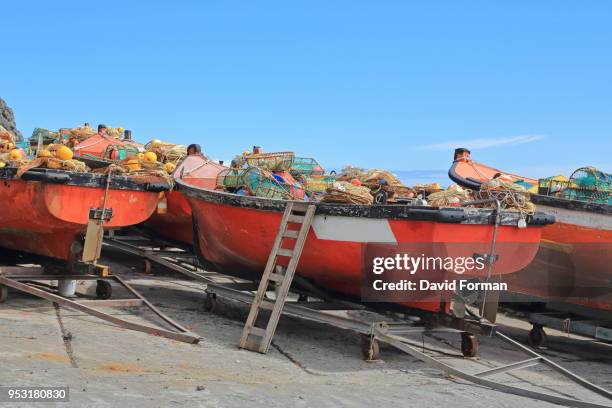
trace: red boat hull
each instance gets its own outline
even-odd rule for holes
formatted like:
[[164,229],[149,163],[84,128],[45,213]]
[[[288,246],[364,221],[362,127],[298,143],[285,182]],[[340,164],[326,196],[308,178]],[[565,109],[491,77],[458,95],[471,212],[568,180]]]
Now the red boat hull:
[[[105,194],[104,188],[98,188],[74,185],[55,184],[17,179],[3,181],[0,187],[0,247],[66,260],[71,259],[75,254],[71,253],[74,244],[80,241],[85,232],[90,208],[102,208]],[[107,208],[113,209],[113,218],[104,225],[110,228],[115,228],[137,224],[149,218],[157,206],[158,197],[155,192],[120,189],[110,189],[108,195]]]
[[[544,300],[572,303],[604,310],[612,310],[612,240],[612,207],[604,204],[594,204],[537,195],[532,195],[532,200],[537,206],[538,210],[554,215],[558,222],[543,229],[541,246],[533,263],[523,270],[507,278],[510,291]],[[478,189],[480,183],[487,181],[497,173],[508,173],[472,160],[468,150],[458,148],[449,175],[454,181],[468,188]],[[510,174],[512,180],[520,180],[537,186],[537,180]]]
[[[446,255],[453,251],[452,243],[471,243],[468,253],[489,251],[493,230],[492,225],[472,225],[399,219],[352,217],[317,214],[308,235],[296,273],[328,291],[359,299],[362,294],[362,275],[364,268],[364,252],[369,245],[379,245],[385,243],[391,246],[416,244],[427,254],[428,248],[437,248],[435,255],[440,255],[440,248],[446,248]],[[280,225],[283,209],[270,210],[247,207],[214,199],[203,199],[187,192],[187,196],[197,223],[198,239],[197,246],[203,259],[225,273],[245,275],[258,278],[264,269]],[[499,251],[505,262],[496,266],[496,274],[511,273],[525,267],[535,255],[543,228],[531,227],[522,230],[514,226],[501,226],[498,231]],[[405,306],[430,311],[441,311],[441,301],[448,301],[449,293],[438,292],[434,295],[423,291],[423,296],[413,302],[398,302]],[[208,195],[215,194],[229,196],[225,193],[209,192]],[[513,252],[520,250],[520,256]]]
[[[154,231],[156,235],[160,236],[167,239],[192,246],[193,244],[193,227],[191,207],[181,192],[176,190],[166,193],[167,203],[167,209],[166,213],[162,214],[155,213],[146,223],[146,227]],[[191,185],[211,189],[215,188],[217,175],[226,167],[208,160],[202,156],[197,155],[193,155],[185,158],[177,167],[173,174],[176,179],[180,179]]]

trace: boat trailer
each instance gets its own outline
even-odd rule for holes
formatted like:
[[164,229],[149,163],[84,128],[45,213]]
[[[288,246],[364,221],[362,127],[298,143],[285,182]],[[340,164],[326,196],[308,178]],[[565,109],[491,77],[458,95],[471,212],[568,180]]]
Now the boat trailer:
[[[463,356],[475,356],[478,350],[478,343],[475,335],[460,328],[433,328],[429,326],[420,326],[421,321],[408,318],[399,320],[394,316],[374,322],[351,317],[347,313],[369,310],[363,305],[344,301],[321,299],[321,294],[293,290],[290,280],[272,274],[283,275],[286,271],[276,269],[270,272],[268,281],[274,279],[271,290],[259,282],[248,281],[205,270],[196,264],[196,256],[188,248],[180,247],[168,242],[147,237],[132,230],[132,236],[106,236],[104,244],[120,251],[141,257],[148,262],[153,262],[206,284],[204,310],[211,312],[217,310],[217,297],[251,305],[252,310],[257,301],[257,307],[274,313],[275,305],[279,305],[276,318],[285,315],[329,325],[358,333],[361,338],[361,350],[366,360],[377,360],[380,354],[380,342],[388,344],[447,374],[481,386],[502,392],[579,408],[612,408],[612,403],[607,405],[579,400],[566,396],[534,391],[503,383],[489,377],[543,364],[573,382],[612,402],[612,392],[596,385],[566,369],[544,356],[499,332],[495,326],[474,316],[470,330],[480,327],[481,333],[496,337],[527,355],[526,359],[472,374],[452,366],[426,353],[422,344],[415,343],[408,335],[441,332],[461,333]],[[293,208],[288,208],[286,216],[300,223],[307,222],[305,210],[301,220]],[[288,285],[284,298],[279,303],[279,281]],[[251,326],[248,337],[255,332],[263,339],[267,330]],[[259,349],[261,342],[250,343],[246,341],[243,345]],[[289,234],[282,223],[278,234]],[[299,240],[300,232],[293,230],[292,234]],[[293,251],[299,250],[301,243],[296,242]],[[275,325],[269,336],[270,342],[276,329]]]

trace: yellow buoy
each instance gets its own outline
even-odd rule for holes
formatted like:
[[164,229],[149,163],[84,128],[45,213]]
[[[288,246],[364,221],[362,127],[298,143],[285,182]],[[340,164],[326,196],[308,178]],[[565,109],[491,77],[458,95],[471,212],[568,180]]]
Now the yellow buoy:
[[175,169],[176,167],[174,163],[168,162],[167,164],[166,162],[165,168],[168,174],[172,173]]
[[55,156],[59,159],[64,161],[72,159],[74,154],[73,153],[71,149],[66,146],[62,145],[57,148]]
[[23,158],[23,152],[19,149],[14,149],[10,151],[10,160],[19,160]]
[[138,160],[142,160],[140,161],[144,160],[144,153],[138,153],[137,156]]
[[4,168],[6,165],[6,163],[2,162],[0,162],[0,168]]
[[157,139],[154,139],[150,142],[151,146],[151,147],[155,148],[160,146],[161,142],[161,141]]
[[47,149],[41,149],[38,154],[38,157],[50,157],[52,156],[51,152]]
[[127,162],[127,166],[130,170],[131,171],[137,171],[141,169],[140,162],[136,159],[132,159]]
[[157,156],[154,152],[148,151],[145,153],[144,154],[144,158],[143,158],[145,162],[153,163],[157,161]]

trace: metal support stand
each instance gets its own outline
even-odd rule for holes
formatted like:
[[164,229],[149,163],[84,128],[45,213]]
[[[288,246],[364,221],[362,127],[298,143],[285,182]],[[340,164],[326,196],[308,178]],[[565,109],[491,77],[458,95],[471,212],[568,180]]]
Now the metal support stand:
[[[102,276],[94,274],[68,275],[57,275],[43,274],[43,267],[21,267],[17,266],[9,267],[1,266],[0,272],[0,303],[6,301],[9,287],[50,301],[59,305],[86,313],[124,328],[189,343],[197,343],[200,337],[172,320],[155,307],[125,281],[117,276],[111,275]],[[90,280],[97,280],[96,292],[98,299],[68,299],[50,291],[48,284],[44,289],[35,283],[42,281],[50,281],[59,279]],[[131,322],[97,310],[93,306],[106,307],[128,307],[145,305],[176,331]],[[110,299],[111,287],[108,280],[115,281],[135,296],[135,299]]]

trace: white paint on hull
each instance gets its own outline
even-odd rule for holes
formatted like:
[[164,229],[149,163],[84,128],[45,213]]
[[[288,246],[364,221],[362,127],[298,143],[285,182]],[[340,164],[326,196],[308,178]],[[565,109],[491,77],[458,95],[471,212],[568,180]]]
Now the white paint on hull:
[[572,210],[542,205],[537,205],[537,210],[554,215],[556,219],[556,222],[567,224],[572,224],[585,227],[602,230],[612,230],[612,216],[584,211],[576,210]]
[[316,215],[313,221],[312,227],[317,238],[321,240],[329,240],[353,242],[398,243],[387,219],[375,219],[351,217],[334,216]]

